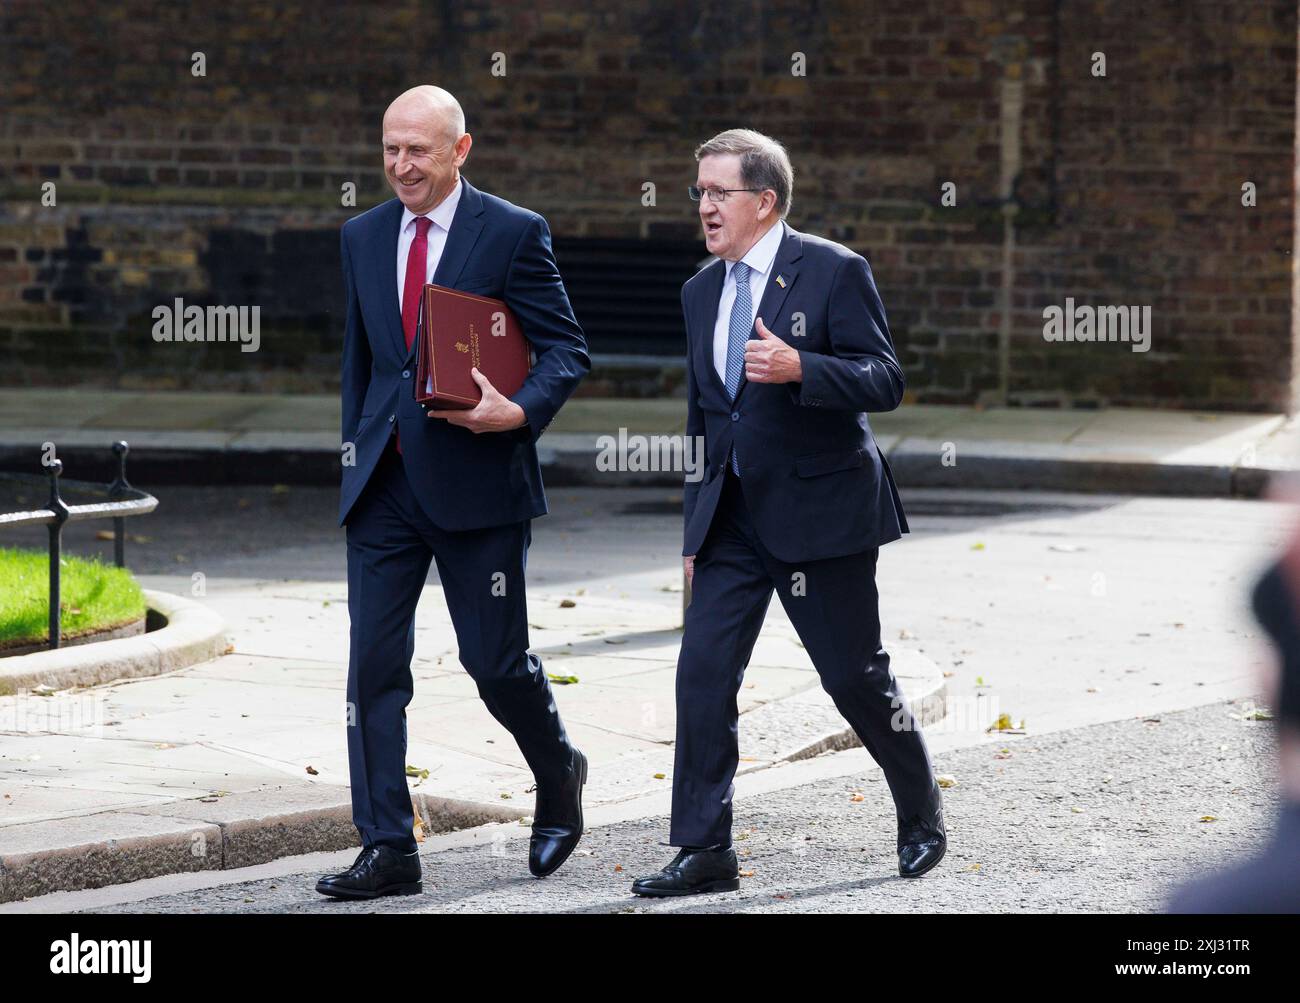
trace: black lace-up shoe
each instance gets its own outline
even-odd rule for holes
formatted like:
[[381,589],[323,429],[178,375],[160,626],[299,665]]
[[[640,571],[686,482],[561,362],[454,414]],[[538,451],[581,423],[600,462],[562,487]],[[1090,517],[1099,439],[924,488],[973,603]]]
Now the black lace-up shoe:
[[338,898],[362,899],[390,895],[418,894],[422,892],[421,867],[418,850],[406,853],[384,844],[375,844],[362,849],[353,865],[344,872],[323,877],[315,885],[319,893]]
[[587,777],[587,761],[585,755],[574,748],[572,767],[564,781],[548,786],[538,783],[529,852],[529,869],[536,877],[544,877],[554,872],[569,857],[580,841],[583,832],[582,789]]
[[655,874],[636,879],[631,886],[635,894],[652,897],[662,897],[738,890],[740,884],[737,859],[734,848],[730,846],[725,849],[702,849],[682,848],[673,861]]
[[935,867],[946,853],[946,834],[944,826],[942,808],[938,808],[928,820],[917,814],[899,824],[897,845],[900,875],[904,877],[918,877]]

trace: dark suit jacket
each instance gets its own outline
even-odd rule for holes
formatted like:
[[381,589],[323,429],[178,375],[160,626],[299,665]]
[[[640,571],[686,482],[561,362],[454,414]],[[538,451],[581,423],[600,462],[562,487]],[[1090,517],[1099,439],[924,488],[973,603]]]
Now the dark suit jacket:
[[510,397],[525,410],[527,425],[509,432],[476,433],[429,416],[413,401],[414,350],[407,350],[398,305],[396,258],[402,204],[396,197],[344,223],[340,237],[346,297],[346,320],[341,372],[342,442],[355,444],[355,466],[343,466],[339,518],[342,525],[369,477],[395,425],[400,428],[404,469],[430,520],[445,530],[467,530],[515,522],[546,514],[547,508],[535,442],[590,368],[585,339],[572,310],[553,256],[549,228],[542,216],[474,188],[462,175],[463,189],[433,281],[440,285],[504,300],[516,316],[537,357],[522,388]]
[[1260,853],[1242,860],[1237,860],[1220,870],[1206,873],[1179,886],[1170,897],[1165,910],[1170,913],[1218,914],[1267,913],[1300,914],[1300,802],[1284,799],[1276,820],[1273,838]]
[[[681,290],[688,345],[688,436],[704,435],[706,470],[703,480],[684,483],[685,529],[683,555],[695,555],[704,542],[720,493],[723,466],[734,440],[746,502],[763,545],[778,559],[790,562],[853,554],[898,539],[909,528],[888,464],[873,437],[866,413],[893,410],[901,401],[906,380],[894,352],[882,304],[865,258],[842,245],[789,229],[780,244],[757,313],[771,332],[800,352],[803,378],[799,384],[749,384],[743,378],[734,403],[730,402],[713,364],[713,335],[726,266],[718,259],[687,281]],[[804,334],[794,334],[794,315],[802,314]]]

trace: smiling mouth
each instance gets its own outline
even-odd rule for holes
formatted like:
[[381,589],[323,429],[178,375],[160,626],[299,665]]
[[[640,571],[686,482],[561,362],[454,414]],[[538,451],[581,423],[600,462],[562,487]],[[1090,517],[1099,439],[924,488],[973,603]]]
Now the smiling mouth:
[[705,227],[706,233],[711,234],[718,232],[721,228],[721,224],[717,222],[706,222]]
[[405,187],[414,187],[424,180],[423,178],[417,178],[409,180],[404,180],[399,178],[398,180],[401,185]]

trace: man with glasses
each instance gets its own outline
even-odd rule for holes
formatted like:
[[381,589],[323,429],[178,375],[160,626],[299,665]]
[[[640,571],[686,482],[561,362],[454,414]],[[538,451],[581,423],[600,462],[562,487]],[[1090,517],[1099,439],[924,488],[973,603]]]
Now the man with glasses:
[[883,771],[896,807],[898,872],[912,878],[933,869],[947,850],[941,797],[923,735],[904,698],[881,643],[875,571],[879,547],[909,531],[889,467],[872,434],[866,413],[893,410],[902,399],[905,380],[892,345],[884,310],[866,260],[842,245],[793,230],[784,220],[792,204],[793,172],[785,150],[777,141],[749,129],[723,131],[697,149],[698,175],[688,194],[697,201],[707,249],[718,258],[685,283],[681,294],[688,342],[688,436],[705,436],[706,476],[684,484],[684,567],[692,588],[676,677],[677,718],[670,844],[682,849],[664,869],[632,883],[634,893],[658,897],[738,889],[738,863],[731,842],[733,779],[738,762],[736,697],[774,588],[830,696]]

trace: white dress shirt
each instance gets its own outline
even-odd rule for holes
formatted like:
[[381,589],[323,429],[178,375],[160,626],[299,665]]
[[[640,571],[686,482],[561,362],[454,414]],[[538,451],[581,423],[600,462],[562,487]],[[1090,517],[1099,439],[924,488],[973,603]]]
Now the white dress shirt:
[[[750,321],[752,326],[768,281],[775,257],[786,231],[785,222],[781,220],[764,234],[740,260],[750,267],[751,316]],[[725,385],[727,357],[731,312],[736,298],[736,284],[732,273],[736,262],[726,261],[726,270],[715,325],[713,341],[713,361],[719,377]],[[764,318],[765,325],[770,329],[771,318]]]
[[[459,177],[452,191],[433,209],[425,215],[432,221],[427,234],[427,245],[425,283],[431,282],[445,247],[447,237],[463,188]],[[397,254],[397,273],[398,311],[400,316],[403,302],[408,257],[417,231],[416,221],[417,216],[404,206],[398,237]]]

